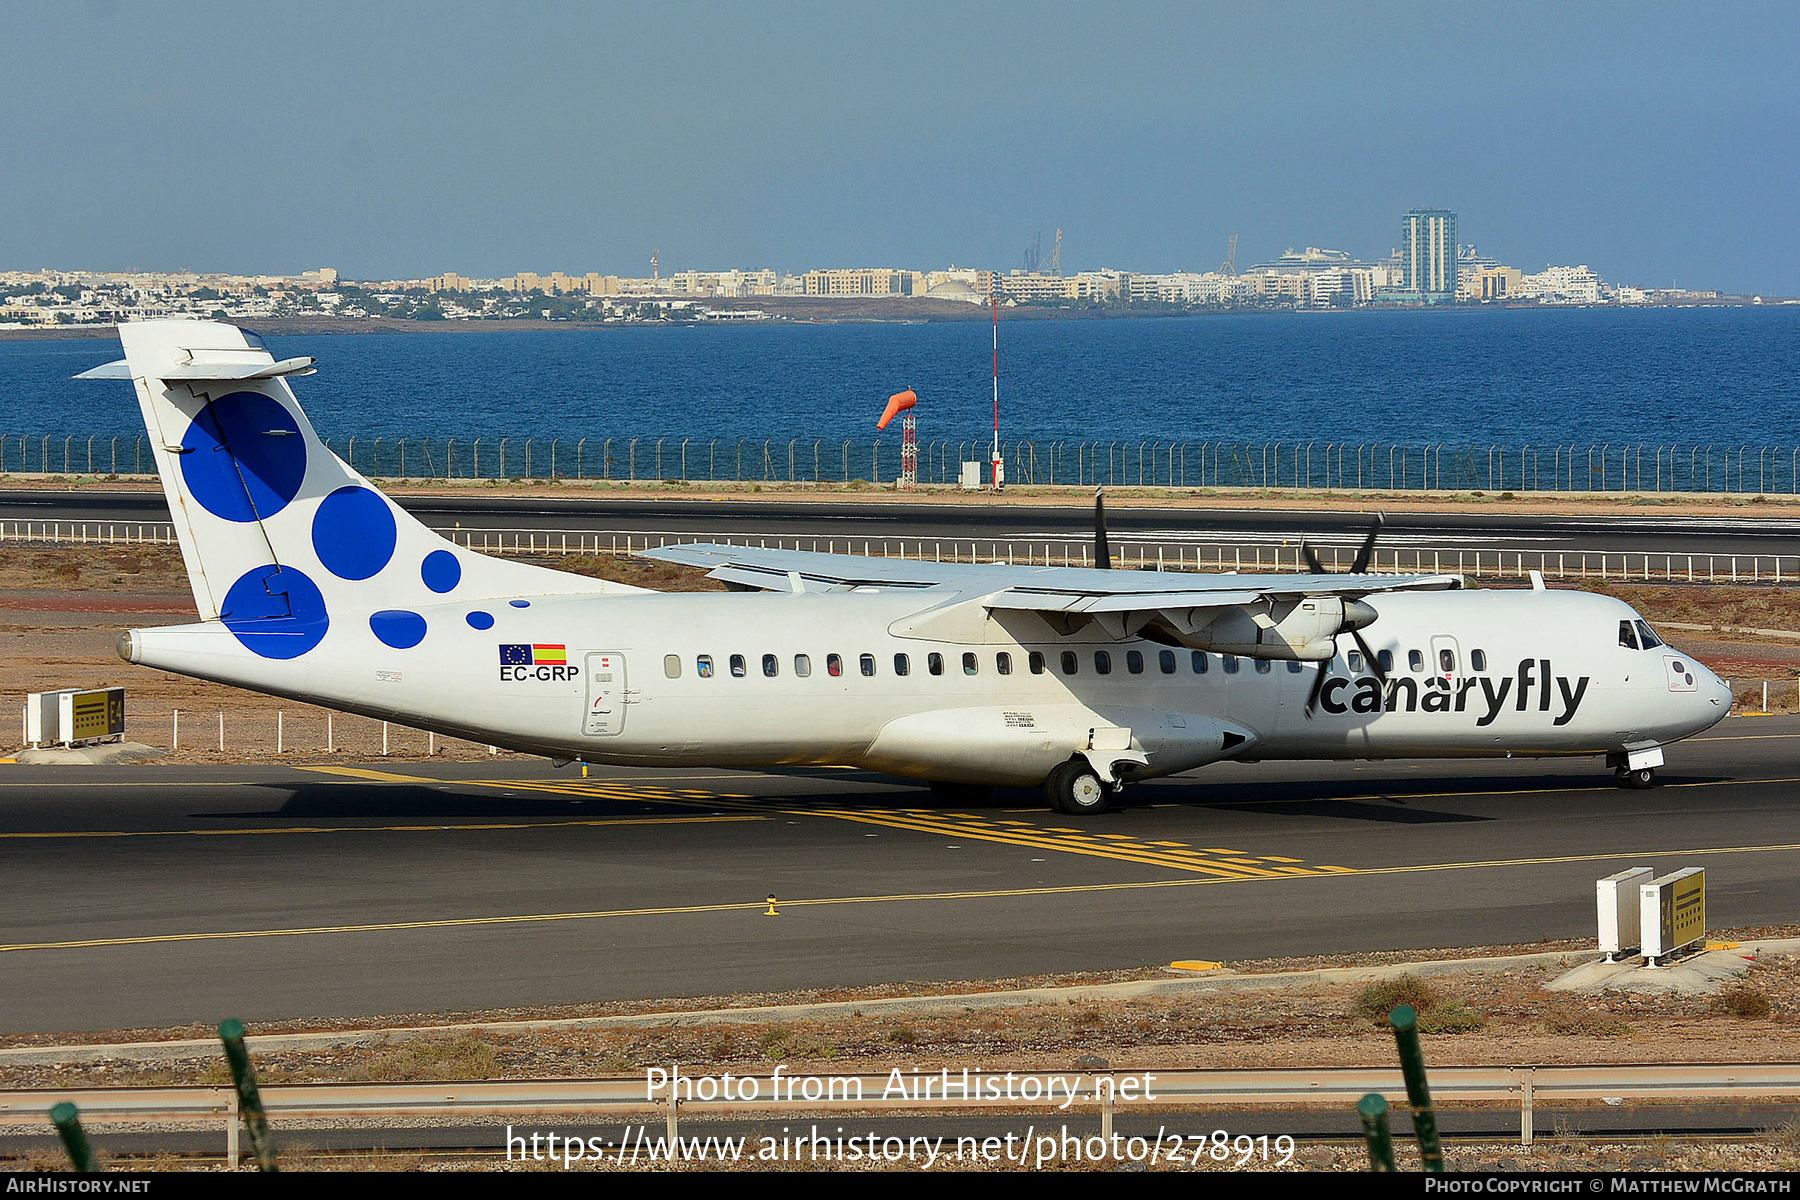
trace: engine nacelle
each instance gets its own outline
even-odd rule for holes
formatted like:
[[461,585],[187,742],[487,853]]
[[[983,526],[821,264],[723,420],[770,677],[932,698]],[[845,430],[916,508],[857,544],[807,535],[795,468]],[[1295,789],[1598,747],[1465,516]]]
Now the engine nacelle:
[[1318,662],[1330,660],[1337,652],[1336,636],[1365,627],[1378,618],[1376,610],[1363,601],[1328,597],[1301,597],[1288,600],[1216,610],[1194,609],[1162,613],[1163,621],[1181,643],[1195,649],[1259,658]]

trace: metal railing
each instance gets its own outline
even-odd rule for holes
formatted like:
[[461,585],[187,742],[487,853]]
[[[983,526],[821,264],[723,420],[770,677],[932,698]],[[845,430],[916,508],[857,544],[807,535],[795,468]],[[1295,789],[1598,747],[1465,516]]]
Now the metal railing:
[[[1038,485],[1370,491],[1615,492],[1800,495],[1800,447],[1738,445],[1358,443],[1327,441],[1149,441],[1003,441],[1008,483]],[[893,482],[901,469],[898,441],[839,439],[740,439],[684,437],[387,437],[324,438],[326,446],[371,478],[506,479],[550,478],[582,480],[811,483]],[[155,468],[144,434],[42,435],[0,434],[0,471],[67,475],[144,474]],[[963,461],[987,460],[989,442],[975,439],[920,442],[917,477],[924,483],[955,484]]]
[[[698,542],[718,543],[763,548],[948,562],[1003,563],[1009,565],[1091,566],[1092,543],[1074,538],[951,539],[904,537],[842,537],[740,534],[684,531],[618,533],[575,530],[457,527],[434,530],[454,543],[482,553],[512,555],[617,554]],[[1465,575],[1478,578],[1527,578],[1534,569],[1547,579],[1728,584],[1749,583],[1800,584],[1800,555],[1693,554],[1596,550],[1398,547],[1377,549],[1369,568],[1373,572]],[[1302,549],[1294,542],[1222,542],[1164,539],[1112,540],[1115,567],[1170,571],[1263,573],[1307,571]],[[26,542],[50,546],[175,544],[173,524],[151,522],[0,520],[0,542]],[[1356,556],[1353,547],[1315,546],[1327,570],[1345,571]]]
[[[1020,1101],[1027,1080],[1037,1083],[1037,1095],[1048,1095],[1050,1073],[1015,1073],[1009,1095],[893,1095],[888,1089],[891,1076],[816,1072],[822,1088],[802,1094],[796,1077],[737,1075],[737,1099],[650,1097],[645,1077],[426,1083],[273,1085],[261,1087],[263,1106],[273,1119],[488,1117],[600,1117],[656,1114],[672,1139],[680,1115],[707,1112],[1051,1111],[1059,1105]],[[1536,1102],[1611,1099],[1733,1101],[1800,1096],[1800,1063],[1433,1067],[1430,1085],[1434,1101],[1517,1105],[1521,1144],[1531,1145]],[[1057,1072],[1059,1097],[1072,1085],[1076,1099],[1061,1112],[1099,1113],[1103,1135],[1110,1137],[1115,1112],[1158,1112],[1185,1105],[1249,1107],[1306,1104],[1344,1105],[1347,1133],[1355,1128],[1350,1106],[1369,1092],[1404,1101],[1406,1090],[1399,1068],[1341,1068],[1152,1070],[1151,1099],[1125,1099],[1129,1093],[1098,1085],[1101,1079],[1145,1078],[1146,1072],[1116,1069],[1101,1073]],[[0,1122],[38,1122],[56,1101],[74,1101],[84,1121],[98,1123],[223,1121],[234,1133],[238,1115],[236,1092],[229,1086],[174,1087],[15,1090],[0,1092]]]

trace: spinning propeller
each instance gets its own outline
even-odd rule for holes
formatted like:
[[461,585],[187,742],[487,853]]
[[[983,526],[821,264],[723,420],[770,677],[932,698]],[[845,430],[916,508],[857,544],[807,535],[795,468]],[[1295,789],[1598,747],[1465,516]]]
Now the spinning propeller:
[[[1378,512],[1348,572],[1352,575],[1364,573],[1372,560],[1378,536],[1385,523],[1385,518]],[[1378,657],[1371,649],[1359,629],[1348,630],[1357,645],[1370,672],[1385,686],[1386,676]],[[1331,660],[1321,662],[1305,706],[1305,715],[1310,720],[1315,710],[1330,670]],[[1317,575],[1333,574],[1324,568],[1318,556],[1311,546],[1303,540],[1300,548],[1311,571]]]
[[1093,564],[1096,569],[1111,569],[1111,562],[1104,513],[1103,488],[1096,487],[1095,496],[1095,530]]

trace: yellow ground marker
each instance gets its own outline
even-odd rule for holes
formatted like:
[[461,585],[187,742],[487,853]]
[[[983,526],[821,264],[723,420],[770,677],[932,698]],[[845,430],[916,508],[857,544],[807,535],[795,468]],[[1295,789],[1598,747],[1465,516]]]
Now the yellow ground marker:
[[1186,971],[1208,971],[1221,969],[1223,964],[1219,962],[1206,960],[1178,960],[1170,964],[1171,969]]

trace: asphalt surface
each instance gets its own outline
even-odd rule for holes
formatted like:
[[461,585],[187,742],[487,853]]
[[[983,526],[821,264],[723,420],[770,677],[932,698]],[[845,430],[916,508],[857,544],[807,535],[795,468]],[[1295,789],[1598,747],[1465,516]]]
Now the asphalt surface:
[[[607,497],[445,497],[402,495],[396,501],[430,526],[446,528],[750,537],[810,537],[860,541],[1090,539],[1092,511],[1083,505],[1036,505],[846,501],[627,499]],[[1624,555],[1800,556],[1800,520],[1753,516],[1673,516],[1621,508],[1616,515],[1548,516],[1512,513],[1392,513],[1380,540],[1383,550],[1426,548],[1440,550],[1517,550]],[[1240,509],[1176,509],[1111,503],[1107,508],[1108,529],[1114,540],[1172,543],[1295,545],[1303,538],[1320,547],[1348,549],[1360,543],[1370,524],[1370,515],[1355,512]],[[170,517],[161,492],[0,490],[0,520],[67,521],[167,521]]]
[[1630,866],[1707,867],[1712,928],[1792,923],[1800,905],[1800,718],[1738,717],[1671,751],[1659,788],[1622,792],[1597,760],[1222,765],[1129,789],[1123,811],[1087,820],[1051,815],[1036,792],[1004,791],[982,805],[946,806],[905,781],[843,771],[652,773],[510,764],[378,764],[344,767],[0,767],[0,1033],[68,1031],[307,1017],[392,1015],[924,980],[964,980],[1154,965],[1184,958],[1236,959],[1593,937],[1593,880]]

